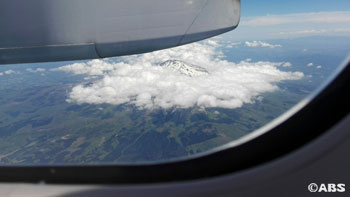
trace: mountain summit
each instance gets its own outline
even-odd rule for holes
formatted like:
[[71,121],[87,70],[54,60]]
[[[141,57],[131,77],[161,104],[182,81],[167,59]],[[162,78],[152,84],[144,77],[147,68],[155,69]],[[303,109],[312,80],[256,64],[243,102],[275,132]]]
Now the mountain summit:
[[182,61],[176,60],[168,60],[160,64],[160,66],[166,67],[179,72],[184,75],[186,75],[192,77],[196,76],[207,75],[209,74],[207,70],[204,68],[194,65]]

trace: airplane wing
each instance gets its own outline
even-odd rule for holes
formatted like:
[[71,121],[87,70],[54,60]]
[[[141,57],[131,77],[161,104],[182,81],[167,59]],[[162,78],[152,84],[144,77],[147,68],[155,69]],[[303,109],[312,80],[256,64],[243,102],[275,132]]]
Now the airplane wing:
[[240,17],[240,0],[61,0],[57,1],[39,0],[32,1],[24,0],[0,0],[0,64],[5,64],[39,62],[75,60],[110,57],[142,53],[181,45],[211,37],[234,29],[238,25]]

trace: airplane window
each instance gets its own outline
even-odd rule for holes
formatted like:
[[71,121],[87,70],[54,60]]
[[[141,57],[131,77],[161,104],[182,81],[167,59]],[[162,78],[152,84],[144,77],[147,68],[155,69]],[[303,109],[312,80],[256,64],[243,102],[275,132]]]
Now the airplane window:
[[254,134],[256,130],[266,125],[286,112],[318,88],[337,68],[349,53],[350,39],[350,3],[346,1],[333,2],[325,1],[298,1],[284,2],[290,9],[282,9],[282,5],[268,6],[259,1],[253,4],[243,1],[240,24],[235,30],[209,39],[172,48],[141,54],[101,59],[55,62],[12,64],[0,65],[0,165],[53,165],[138,164],[164,162],[187,159],[219,149],[224,145]]

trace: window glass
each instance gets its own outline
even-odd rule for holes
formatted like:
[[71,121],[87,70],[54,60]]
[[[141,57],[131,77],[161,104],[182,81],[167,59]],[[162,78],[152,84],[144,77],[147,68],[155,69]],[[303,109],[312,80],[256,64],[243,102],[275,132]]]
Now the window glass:
[[165,161],[187,157],[210,150],[245,136],[281,115],[308,95],[323,83],[349,53],[350,45],[350,2],[341,0],[337,1],[282,1],[273,0],[267,1],[242,1],[242,15],[240,24],[234,31],[206,40],[174,48],[144,54],[95,60],[6,65],[0,65],[0,165],[84,164],[125,163],[139,163]]

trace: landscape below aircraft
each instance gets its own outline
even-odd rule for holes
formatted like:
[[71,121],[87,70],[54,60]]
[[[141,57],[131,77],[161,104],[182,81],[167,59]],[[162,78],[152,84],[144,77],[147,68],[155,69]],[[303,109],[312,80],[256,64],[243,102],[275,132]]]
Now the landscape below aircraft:
[[[279,123],[271,127],[269,131],[239,147],[233,147],[198,158],[182,161],[150,165],[74,166],[24,166],[18,167],[4,166],[0,167],[0,196],[151,196],[282,196],[305,196],[308,184],[313,182],[324,183],[346,183],[345,191],[350,192],[349,154],[350,148],[349,130],[350,126],[349,105],[349,72],[350,66],[345,63],[329,84],[313,96],[313,100],[300,106],[292,113],[279,119]],[[27,63],[91,59],[143,53],[177,46],[205,39],[234,29],[238,25],[240,17],[240,0],[60,0],[56,1],[40,0],[31,1],[13,0],[0,0],[0,64]],[[256,149],[265,153],[257,155]],[[302,135],[298,134],[299,129],[304,131]]]

